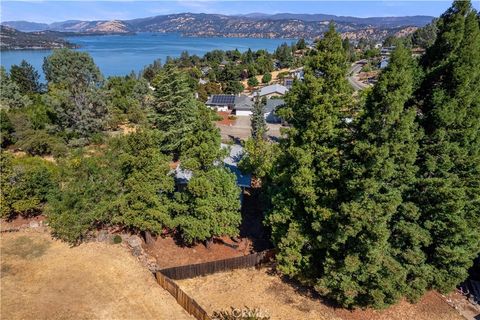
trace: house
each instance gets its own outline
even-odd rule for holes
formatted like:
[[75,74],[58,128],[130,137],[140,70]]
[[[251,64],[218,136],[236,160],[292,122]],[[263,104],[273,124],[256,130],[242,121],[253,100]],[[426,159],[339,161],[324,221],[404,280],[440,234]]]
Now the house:
[[284,100],[282,99],[275,99],[271,98],[273,99],[268,99],[266,105],[264,109],[264,117],[267,123],[279,123],[281,122],[281,118],[276,115],[276,111],[278,107],[284,104]]
[[233,111],[236,115],[241,116],[248,116],[252,114],[253,102],[251,98],[245,95],[213,95],[207,100],[206,105],[211,108],[218,111]]
[[394,51],[396,47],[394,46],[390,46],[388,47],[382,47],[382,48],[380,52],[382,56],[388,56]]
[[233,109],[235,115],[240,116],[250,116],[252,113],[254,104],[251,98],[247,96],[243,95],[241,95],[236,97],[235,102]]
[[288,88],[280,84],[273,84],[264,87],[260,89],[261,90],[255,94],[259,96],[260,97],[265,97],[269,98],[277,96],[281,96],[285,95],[288,90]]
[[304,68],[302,67],[295,69],[289,71],[291,77],[292,77],[299,80],[303,80],[304,78]]

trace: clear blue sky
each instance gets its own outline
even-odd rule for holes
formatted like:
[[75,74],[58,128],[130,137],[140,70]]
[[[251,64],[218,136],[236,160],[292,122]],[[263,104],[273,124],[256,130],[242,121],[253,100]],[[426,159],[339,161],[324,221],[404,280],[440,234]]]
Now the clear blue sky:
[[[438,16],[450,6],[451,1],[397,1],[393,0],[379,1],[363,1],[359,0],[351,1],[209,1],[203,0],[189,1],[45,1],[1,1],[1,21],[18,20],[24,20],[36,22],[49,22],[68,20],[74,20],[131,19],[173,13],[187,12],[202,13],[240,14],[256,12],[269,13],[321,13],[362,17],[381,16],[426,15]],[[478,10],[480,0],[475,0],[474,5]]]

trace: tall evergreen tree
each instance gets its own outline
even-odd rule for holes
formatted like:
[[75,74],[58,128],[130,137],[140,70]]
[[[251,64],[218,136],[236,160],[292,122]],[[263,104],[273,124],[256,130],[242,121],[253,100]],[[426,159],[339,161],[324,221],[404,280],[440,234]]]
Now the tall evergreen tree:
[[342,137],[345,131],[342,111],[348,110],[350,103],[350,93],[346,77],[347,70],[346,57],[340,36],[335,30],[332,23],[329,30],[318,43],[316,53],[306,61],[304,82],[296,82],[286,97],[286,105],[281,112],[281,116],[294,127],[287,132],[287,137],[281,141],[280,149],[283,151],[273,174],[273,182],[270,188],[272,207],[266,218],[272,229],[272,239],[279,249],[277,257],[280,271],[314,285],[310,280],[315,279],[321,271],[320,265],[326,257],[326,250],[329,246],[330,223],[334,215],[337,203],[340,172],[340,152],[342,148]]
[[166,66],[154,80],[153,83],[156,98],[154,120],[155,126],[165,135],[161,146],[162,152],[171,153],[177,158],[179,157],[182,145],[187,137],[188,133],[192,132],[198,113],[198,103],[195,98],[193,91],[189,86],[187,76],[172,66]]
[[251,134],[253,139],[257,140],[264,139],[268,130],[265,119],[264,114],[264,108],[266,104],[266,99],[262,99],[256,96],[255,100],[251,118]]
[[363,114],[359,118],[350,148],[346,150],[346,163],[342,171],[344,183],[342,202],[334,219],[333,229],[328,230],[333,236],[324,259],[320,261],[321,273],[314,288],[345,306],[370,305],[381,307],[395,302],[406,293],[409,287],[422,293],[425,288],[425,283],[418,284],[419,278],[425,277],[424,270],[425,257],[421,249],[429,241],[428,234],[418,226],[419,211],[407,196],[414,184],[417,170],[415,164],[418,146],[418,130],[415,121],[416,111],[412,108],[405,108],[414,90],[414,66],[408,50],[400,46],[392,54],[388,67],[381,75],[378,82],[368,97]]
[[420,122],[425,131],[419,162],[421,170],[421,177],[418,187],[417,200],[422,211],[423,226],[430,231],[432,241],[426,249],[429,264],[432,269],[432,285],[443,291],[450,290],[467,277],[467,270],[480,250],[480,98],[478,91],[480,87],[480,40],[479,21],[476,11],[472,9],[470,1],[456,1],[440,18],[437,25],[439,30],[434,44],[428,49],[423,61],[427,73],[417,96],[422,114]]

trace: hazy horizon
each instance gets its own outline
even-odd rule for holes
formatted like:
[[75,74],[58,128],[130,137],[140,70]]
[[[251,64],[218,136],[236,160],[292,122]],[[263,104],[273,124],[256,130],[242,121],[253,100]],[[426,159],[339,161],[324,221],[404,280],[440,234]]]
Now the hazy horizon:
[[[70,20],[127,20],[161,15],[181,13],[198,13],[232,15],[242,15],[254,13],[269,14],[287,13],[298,14],[324,14],[364,18],[371,17],[413,16],[417,15],[438,16],[442,13],[451,5],[451,1],[354,1],[214,1],[197,0],[197,1],[79,1],[1,1],[1,21],[25,21],[41,23],[49,23]],[[478,10],[479,2],[475,1],[472,5]]]

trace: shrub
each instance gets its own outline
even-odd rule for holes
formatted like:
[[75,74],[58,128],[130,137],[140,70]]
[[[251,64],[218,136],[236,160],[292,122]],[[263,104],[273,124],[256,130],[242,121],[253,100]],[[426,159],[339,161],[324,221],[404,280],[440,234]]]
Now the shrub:
[[113,238],[113,243],[116,244],[120,244],[122,241],[122,237],[119,235],[115,235]]
[[256,77],[250,77],[247,82],[248,86],[253,87],[258,86],[259,83]]
[[30,216],[42,213],[43,206],[46,202],[49,195],[57,189],[57,182],[58,174],[56,165],[52,163],[37,157],[24,157],[14,158],[9,154],[2,152],[0,155],[0,164],[1,172],[0,179],[1,183],[0,187],[1,191],[1,209],[0,213],[1,217],[10,219],[16,217],[17,215]]
[[22,139],[16,142],[16,147],[26,152],[31,155],[36,156],[48,155],[59,156],[64,155],[67,151],[66,147],[62,139],[56,136],[50,135],[44,130],[28,130],[25,134]]
[[266,84],[269,83],[272,79],[272,75],[269,73],[267,73],[263,75],[262,79],[262,83]]

